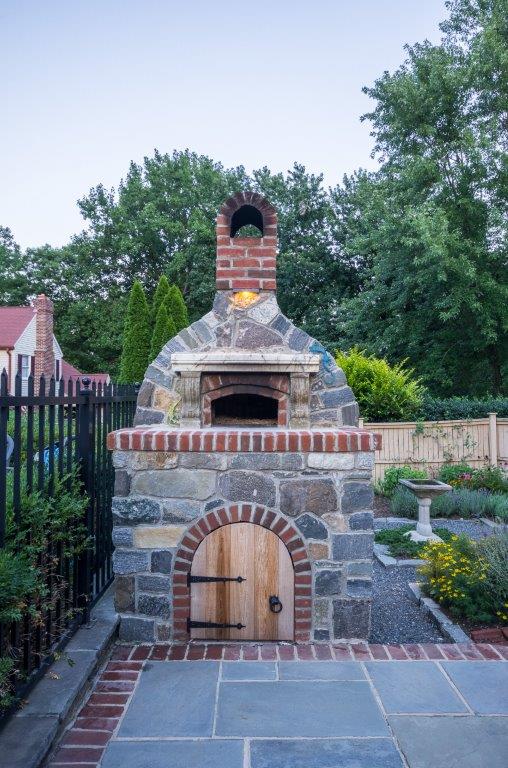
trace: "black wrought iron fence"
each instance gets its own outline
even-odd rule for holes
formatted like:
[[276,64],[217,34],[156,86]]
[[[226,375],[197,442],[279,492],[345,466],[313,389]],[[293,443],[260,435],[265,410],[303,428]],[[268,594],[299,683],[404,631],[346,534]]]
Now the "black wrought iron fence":
[[26,394],[22,394],[22,375],[16,375],[13,395],[9,391],[7,374],[4,370],[0,377],[0,709],[8,707],[13,695],[22,695],[51,661],[55,651],[63,647],[78,625],[87,619],[90,608],[112,581],[111,502],[113,493],[114,471],[105,440],[109,431],[132,425],[136,405],[137,387],[112,384],[96,385],[85,378],[76,382],[28,378]]

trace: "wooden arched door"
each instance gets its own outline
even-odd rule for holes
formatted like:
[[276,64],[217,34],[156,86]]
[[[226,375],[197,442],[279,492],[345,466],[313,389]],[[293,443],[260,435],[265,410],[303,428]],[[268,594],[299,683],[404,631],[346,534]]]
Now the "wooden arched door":
[[[294,570],[290,555],[285,545],[275,533],[255,524],[239,522],[222,527],[211,532],[201,543],[195,553],[190,571],[191,603],[190,630],[192,638],[228,640],[294,640]],[[231,627],[217,628],[213,624],[231,624]]]

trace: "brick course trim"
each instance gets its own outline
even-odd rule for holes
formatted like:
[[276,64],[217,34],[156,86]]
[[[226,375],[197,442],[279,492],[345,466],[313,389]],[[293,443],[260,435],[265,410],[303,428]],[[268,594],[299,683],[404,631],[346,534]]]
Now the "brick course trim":
[[130,428],[118,430],[109,434],[107,440],[108,450],[121,450],[179,452],[314,452],[331,453],[372,451],[381,449],[381,435],[357,428],[333,430],[249,429],[228,429],[208,428],[192,430],[168,427],[164,428]]
[[282,540],[289,552],[294,568],[294,585],[295,589],[294,608],[294,639],[298,642],[309,642],[312,622],[310,612],[302,611],[307,607],[311,576],[311,566],[305,545],[298,530],[280,514],[275,512],[264,506],[246,503],[221,507],[211,511],[188,529],[176,554],[173,575],[173,612],[174,640],[186,642],[189,638],[187,627],[187,620],[190,616],[190,589],[187,584],[187,575],[190,571],[194,554],[200,544],[210,532],[224,526],[239,522],[249,522],[269,529]]

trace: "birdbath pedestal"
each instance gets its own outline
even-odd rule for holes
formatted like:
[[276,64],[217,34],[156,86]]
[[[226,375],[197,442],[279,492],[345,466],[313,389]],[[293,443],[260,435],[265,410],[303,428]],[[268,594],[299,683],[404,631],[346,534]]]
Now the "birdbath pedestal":
[[409,531],[407,535],[412,541],[421,542],[432,540],[441,541],[440,537],[433,533],[430,523],[430,506],[433,498],[452,490],[451,486],[438,480],[422,479],[400,479],[399,483],[410,490],[416,497],[418,501],[418,519],[416,530]]

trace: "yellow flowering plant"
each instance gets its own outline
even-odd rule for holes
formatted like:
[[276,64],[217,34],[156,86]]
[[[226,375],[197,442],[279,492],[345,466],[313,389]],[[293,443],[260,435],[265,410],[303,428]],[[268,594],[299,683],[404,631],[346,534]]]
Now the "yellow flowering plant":
[[473,622],[484,623],[493,623],[508,619],[508,607],[496,592],[491,589],[489,582],[490,569],[488,560],[482,555],[476,542],[464,535],[458,536],[454,535],[448,542],[429,541],[422,550],[421,556],[427,562],[418,570],[424,578],[423,591],[449,610],[452,615],[465,618]]

